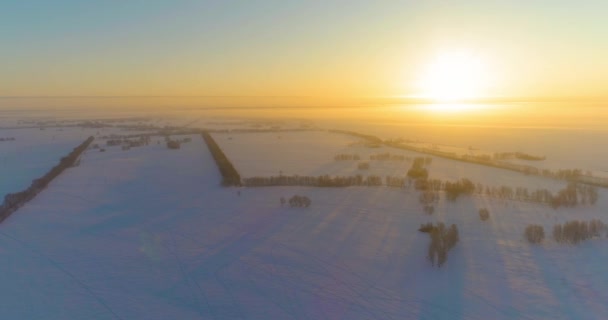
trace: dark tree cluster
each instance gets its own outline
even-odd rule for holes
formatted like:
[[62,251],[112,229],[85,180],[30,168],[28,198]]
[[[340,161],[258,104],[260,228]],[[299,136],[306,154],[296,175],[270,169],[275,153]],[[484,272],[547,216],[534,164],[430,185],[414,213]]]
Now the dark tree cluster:
[[428,177],[428,170],[424,167],[425,165],[425,158],[421,157],[416,157],[413,162],[411,168],[408,170],[407,175],[409,178],[417,180],[420,179],[427,179]]
[[0,137],[0,142],[13,141],[14,141],[17,139],[13,137]]
[[480,220],[484,221],[488,220],[490,216],[489,211],[487,208],[480,208],[478,212],[480,219]]
[[431,239],[428,249],[427,257],[433,266],[441,267],[447,260],[447,253],[456,245],[459,240],[459,234],[457,226],[453,224],[447,229],[444,223],[438,223],[436,226],[431,223],[421,225],[421,226],[418,230],[421,232],[425,232],[429,234]]
[[525,237],[530,243],[537,244],[543,241],[545,237],[544,228],[540,225],[532,224],[527,226],[524,232]]
[[448,200],[455,201],[459,196],[464,195],[469,195],[473,194],[476,188],[474,184],[468,178],[463,178],[459,180],[454,182],[445,181],[444,185],[444,189],[446,196]]
[[357,165],[358,170],[369,170],[370,168],[370,164],[367,162],[362,162],[358,163],[358,167]]
[[94,139],[92,136],[85,140],[85,141],[75,148],[66,156],[61,158],[59,163],[51,169],[43,176],[32,181],[31,185],[26,189],[19,192],[8,194],[5,196],[4,201],[0,206],[0,223],[11,214],[28,201],[34,198],[39,193],[46,188],[51,181],[62,173],[66,169],[75,165],[77,162],[80,155],[89,145]]
[[595,219],[590,221],[579,221],[577,220],[569,221],[563,224],[558,224],[553,227],[553,237],[556,242],[570,244],[577,244],[583,241],[596,237],[607,236],[608,227],[600,220]]
[[415,180],[414,185],[415,189],[421,191],[437,191],[435,192],[442,191],[444,188],[444,183],[442,180],[436,179],[417,179],[419,180]]
[[203,131],[201,134],[209,150],[213,157],[220,172],[222,176],[222,186],[241,186],[241,179],[239,174],[230,161],[213,138],[207,131]]
[[574,183],[569,183],[565,188],[560,190],[555,194],[546,189],[541,189],[530,191],[526,188],[519,187],[515,188],[504,186],[501,187],[485,188],[485,194],[505,199],[527,201],[548,204],[554,208],[563,207],[573,207],[579,205],[595,204],[599,197],[596,187]]
[[344,161],[355,160],[359,160],[361,159],[359,155],[357,154],[339,154],[334,157],[335,162],[336,161]]
[[167,148],[172,149],[180,149],[182,144],[191,142],[191,138],[190,137],[186,137],[181,139],[175,139],[168,135],[165,138],[165,140]]
[[168,149],[180,149],[181,147],[181,143],[177,140],[169,140],[165,142]]
[[389,187],[391,187],[402,188],[406,186],[407,179],[403,177],[399,177],[387,176],[385,178],[385,185]]
[[309,197],[305,196],[293,195],[288,201],[290,207],[302,207],[306,208],[310,206],[311,204],[311,200]]
[[382,178],[379,176],[372,175],[365,177],[361,175],[351,176],[331,176],[327,175],[315,176],[300,176],[296,175],[292,176],[284,176],[261,177],[252,177],[243,179],[243,184],[248,187],[279,186],[304,186],[327,187],[369,186],[382,186]]
[[133,148],[145,146],[149,145],[151,139],[149,135],[141,135],[137,137],[129,137],[131,138],[126,137],[110,139],[107,140],[106,143],[107,146],[122,146],[124,150],[128,150],[129,148]]

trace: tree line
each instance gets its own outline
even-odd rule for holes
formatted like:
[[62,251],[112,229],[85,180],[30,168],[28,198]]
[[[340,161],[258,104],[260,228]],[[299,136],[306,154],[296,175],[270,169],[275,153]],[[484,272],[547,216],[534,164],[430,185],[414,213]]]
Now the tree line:
[[357,154],[337,154],[334,158],[335,161],[344,161],[355,160],[359,160],[361,159],[359,155]]
[[489,197],[508,200],[513,200],[546,204],[556,209],[560,207],[574,207],[580,205],[593,205],[599,200],[599,194],[596,187],[588,185],[572,182],[569,183],[563,188],[554,193],[547,189],[542,189],[530,190],[524,187],[496,186],[485,186],[479,183],[476,184],[467,178],[463,178],[455,181],[444,181],[437,179],[419,179],[415,181],[414,185],[417,190],[435,192],[444,191],[448,200],[453,201],[457,200],[461,195],[484,194]]
[[552,235],[555,241],[559,243],[574,244],[596,237],[607,236],[608,227],[600,220],[595,219],[590,221],[583,221],[575,220],[566,222],[563,224],[558,224],[554,226]]
[[447,199],[455,202],[459,197],[477,194],[495,198],[507,200],[531,202],[548,205],[556,209],[560,207],[572,207],[580,205],[594,205],[599,199],[597,188],[593,186],[575,183],[570,183],[564,188],[554,193],[547,189],[539,189],[533,190],[523,187],[497,186],[485,186],[479,183],[473,183],[469,178],[464,178],[454,181],[445,181],[438,179],[428,179],[422,178],[414,180],[408,177],[388,176],[383,179],[376,175],[364,176],[360,175],[350,176],[331,176],[327,175],[313,176],[303,176],[295,175],[289,176],[282,175],[266,177],[249,177],[242,180],[244,186],[251,187],[282,186],[344,187],[357,186],[385,186],[397,188],[408,188],[413,184],[415,189],[423,192],[419,198],[422,205],[428,205],[439,200],[440,192],[444,192]]
[[240,186],[242,181],[238,172],[227,157],[213,138],[207,131],[203,131],[201,134],[209,150],[213,157],[220,172],[222,176],[222,186]]
[[[572,220],[561,224],[557,224],[553,226],[552,234],[554,241],[561,244],[571,244],[575,245],[579,243],[593,238],[608,237],[608,226],[603,221],[596,219],[588,221]],[[524,231],[524,236],[529,242],[534,244],[542,242],[544,240],[545,236],[544,228],[540,225],[532,224],[533,225],[528,225]]]
[[95,138],[91,136],[74,149],[66,156],[61,158],[58,164],[53,167],[43,176],[32,181],[31,185],[26,189],[22,191],[8,194],[4,197],[4,201],[0,206],[0,223],[23,205],[30,200],[47,187],[50,182],[58,176],[66,169],[75,165],[80,155],[89,145]]
[[542,161],[546,159],[546,156],[537,156],[520,152],[498,152],[500,153],[495,153],[493,154],[493,158],[497,160],[505,160],[513,158],[516,158],[521,160],[534,161]]
[[[608,188],[608,179],[594,176],[589,172],[585,173],[580,169],[541,170],[535,167],[526,165],[496,161],[489,155],[480,156],[464,155],[459,155],[453,152],[448,152],[421,147],[414,146],[401,139],[388,140],[384,141],[378,137],[351,131],[341,130],[329,130],[329,132],[341,133],[365,139],[366,141],[375,146],[385,145],[393,148],[418,152],[458,161],[466,162],[518,172],[525,174],[538,175],[559,179],[571,181],[575,181],[586,184],[599,186]],[[543,156],[536,156],[516,152],[515,156],[525,160],[540,160],[546,158]]]
[[360,186],[382,186],[383,184],[382,178],[379,176],[372,175],[364,177],[362,175],[350,176],[331,176],[327,175],[313,176],[301,176],[297,175],[289,176],[279,175],[281,176],[259,177],[243,178],[243,185],[249,187],[282,186],[303,186],[326,187],[337,187]]

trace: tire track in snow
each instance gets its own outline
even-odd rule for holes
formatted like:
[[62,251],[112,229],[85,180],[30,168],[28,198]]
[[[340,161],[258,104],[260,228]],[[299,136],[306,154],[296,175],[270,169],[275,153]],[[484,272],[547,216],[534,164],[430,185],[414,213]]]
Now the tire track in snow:
[[[550,289],[544,279],[543,273],[535,259],[531,246],[534,246],[525,241],[523,237],[523,231],[518,228],[517,224],[503,222],[502,218],[497,222],[498,230],[512,234],[521,235],[519,240],[497,239],[498,251],[504,263],[506,279],[507,284],[511,290],[509,291],[520,293],[513,297],[512,304],[513,309],[519,312],[518,317],[550,317],[554,318],[559,315],[554,313],[554,309],[559,307],[559,303]],[[541,220],[541,213],[537,206],[531,205],[535,212],[528,214],[527,219]],[[505,202],[505,204],[511,203],[514,211],[524,211],[526,208],[521,207],[530,205],[515,202]],[[514,214],[509,210],[499,210],[507,214]],[[516,217],[507,217],[513,219]]]
[[[480,267],[479,259],[487,259],[489,256],[480,256],[480,252],[476,252],[472,251],[473,242],[469,244],[464,243],[461,247],[466,256],[466,262],[468,270],[467,275],[466,286],[465,290],[475,299],[479,301],[496,312],[495,316],[501,315],[505,319],[514,317],[517,313],[510,302],[513,300],[511,293],[505,290],[496,290],[503,284],[495,283],[499,280],[506,280],[507,278],[504,268],[500,270],[496,266],[505,266],[504,255],[500,254],[495,257],[498,259],[491,264],[494,268],[489,280],[487,271]],[[496,215],[501,211],[493,205],[493,201],[487,197],[480,195],[472,197],[475,206],[474,209],[486,208],[490,211],[491,217],[486,221],[481,221],[475,211],[470,212],[475,217],[468,220],[470,222],[466,227],[464,236],[460,239],[468,240],[467,234],[472,234],[474,229],[480,233],[480,238],[475,241],[484,241],[487,246],[491,245],[490,254],[495,254],[499,250],[498,240],[501,235],[500,219],[504,218]],[[516,315],[520,318],[530,318],[523,315]],[[491,260],[495,256],[490,256]]]
[[0,231],[0,235],[1,235],[16,242],[26,249],[35,254],[43,258],[48,261],[51,265],[63,273],[74,281],[83,289],[98,303],[110,313],[115,319],[124,319],[118,315],[110,306],[85,283],[64,267],[54,259],[42,253],[31,246],[25,242],[14,237],[4,232]]

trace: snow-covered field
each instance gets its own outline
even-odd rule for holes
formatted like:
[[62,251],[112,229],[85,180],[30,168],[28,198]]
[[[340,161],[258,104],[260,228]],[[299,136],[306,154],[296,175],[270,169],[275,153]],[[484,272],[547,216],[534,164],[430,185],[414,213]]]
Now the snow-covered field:
[[9,193],[23,190],[30,185],[32,180],[40,177],[59,162],[60,158],[66,155],[94,132],[77,128],[50,128],[45,130],[33,129],[8,129],[0,130],[0,138],[13,137],[16,141],[0,141],[0,198]]
[[[214,133],[213,136],[239,172],[243,177],[289,175],[312,176],[326,175],[337,176],[371,175],[405,177],[412,164],[412,159],[416,157],[425,157],[425,154],[387,147],[370,148],[364,145],[359,138],[343,134],[320,131],[300,132],[240,133]],[[564,187],[565,182],[536,177],[532,177],[506,170],[488,167],[436,157],[432,157],[432,163],[428,166],[430,179],[454,180],[466,178],[486,186],[495,186],[526,187],[531,190],[544,188],[554,191]],[[370,160],[370,156],[385,153],[405,156],[405,161]],[[362,160],[335,161],[334,157],[339,154],[358,154]],[[358,170],[359,162],[367,162],[371,165],[369,170]]]
[[[441,200],[432,216],[423,213],[416,192],[380,187],[330,189],[293,187],[253,188],[221,188],[219,172],[200,136],[192,136],[193,141],[174,151],[156,143],[122,152],[117,146],[103,152],[87,150],[79,167],[68,169],[43,192],[0,225],[0,282],[3,286],[0,313],[5,319],[598,319],[608,315],[608,275],[605,271],[608,239],[594,239],[576,246],[561,246],[548,239],[542,245],[530,245],[522,238],[523,229],[530,223],[542,224],[548,233],[553,224],[572,219],[605,218],[608,207],[608,194],[602,189],[597,206],[554,210],[541,205],[493,200],[483,197],[464,197],[453,203]],[[286,174],[354,173],[356,168],[330,167],[347,165],[333,160],[334,154],[356,150],[361,156],[390,150],[359,148],[349,136],[318,132],[257,135],[214,135],[238,169],[247,174],[267,175],[279,165]],[[461,240],[449,254],[448,263],[440,269],[431,267],[426,258],[429,236],[416,231],[421,222],[457,223]],[[434,159],[430,170],[446,178],[465,174],[472,179],[487,177],[482,183],[519,177],[506,171]],[[278,199],[296,194],[309,196],[313,203],[309,209],[281,207]],[[381,161],[372,161],[371,173],[401,172],[402,167],[377,167]],[[479,221],[477,209],[489,207],[491,218],[486,222]],[[530,177],[520,176],[530,184],[536,183]]]

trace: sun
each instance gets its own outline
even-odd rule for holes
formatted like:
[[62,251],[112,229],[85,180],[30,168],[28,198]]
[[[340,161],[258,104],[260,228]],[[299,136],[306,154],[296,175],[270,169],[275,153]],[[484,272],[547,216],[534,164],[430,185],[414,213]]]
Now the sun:
[[[479,98],[483,96],[487,86],[487,80],[486,67],[482,58],[478,55],[465,51],[450,51],[442,53],[436,56],[427,67],[422,74],[418,82],[420,92],[419,96],[437,103],[460,103]],[[453,107],[458,109],[457,104]]]

